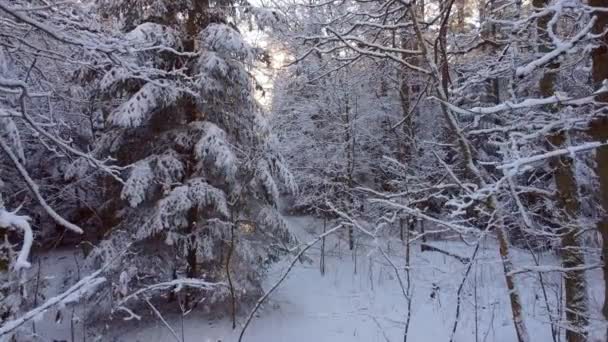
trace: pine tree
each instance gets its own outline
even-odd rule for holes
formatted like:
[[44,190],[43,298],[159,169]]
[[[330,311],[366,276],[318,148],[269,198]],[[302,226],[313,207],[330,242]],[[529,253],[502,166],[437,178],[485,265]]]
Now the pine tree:
[[[111,227],[93,255],[108,260],[118,252],[128,250],[128,260],[115,270],[120,275],[121,293],[158,282],[184,278],[197,278],[225,284],[206,296],[205,307],[231,300],[233,316],[237,300],[251,299],[260,292],[263,271],[292,240],[286,224],[278,211],[279,195],[284,190],[295,192],[296,186],[279,153],[265,113],[254,98],[253,82],[249,70],[263,53],[245,42],[233,19],[215,8],[208,1],[138,1],[130,2],[103,0],[99,7],[107,18],[118,18],[109,24],[126,31],[124,37],[131,47],[122,57],[125,63],[112,66],[98,82],[100,98],[120,99],[120,103],[107,106],[104,117],[106,128],[95,151],[98,155],[110,155],[128,169],[125,182],[107,186],[105,212]],[[197,304],[192,291],[182,298],[188,308]]]

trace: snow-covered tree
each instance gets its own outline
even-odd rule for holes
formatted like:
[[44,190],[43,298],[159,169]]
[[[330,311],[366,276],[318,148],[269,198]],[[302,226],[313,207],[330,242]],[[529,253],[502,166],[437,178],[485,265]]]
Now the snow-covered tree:
[[[107,260],[127,248],[127,261],[116,265],[116,277],[121,288],[114,288],[114,294],[127,293],[157,283],[182,279],[201,279],[224,284],[205,296],[205,302],[199,305],[208,309],[219,303],[231,303],[233,314],[237,301],[254,298],[260,291],[264,270],[292,240],[285,223],[278,211],[279,194],[283,191],[296,191],[296,186],[277,147],[266,114],[255,99],[251,69],[263,52],[246,42],[229,15],[204,2],[143,1],[137,5],[118,1],[101,1],[99,9],[112,18],[118,18],[117,27],[125,31],[124,38],[131,47],[120,56],[123,63],[106,68],[98,82],[99,98],[113,99],[104,110],[105,129],[94,152],[100,157],[111,156],[126,169],[124,184],[117,183],[104,189],[109,219],[106,236],[92,255]],[[190,291],[180,302],[191,308],[198,304]]]
[[[88,223],[82,218],[94,216],[95,201],[82,189],[91,189],[92,178],[85,177],[72,185],[64,180],[69,164],[78,157],[91,164],[92,174],[100,172],[117,177],[118,170],[104,161],[96,159],[87,151],[94,138],[91,122],[90,104],[85,89],[73,80],[79,67],[85,68],[96,63],[101,41],[98,36],[98,26],[86,6],[65,3],[57,6],[40,6],[29,1],[12,1],[0,4],[0,234],[1,241],[0,255],[0,314],[3,328],[0,333],[2,339],[33,317],[21,318],[22,311],[37,304],[37,294],[30,296],[31,285],[27,280],[27,270],[40,246],[53,241],[53,245],[70,244],[80,241],[84,231],[77,223]],[[65,302],[58,300],[48,304],[47,308]],[[82,296],[70,292],[72,302]],[[38,307],[31,312],[45,312]],[[65,279],[67,284],[73,279]]]
[[[587,330],[585,271],[597,255],[585,252],[585,241],[590,240],[582,222],[593,220],[593,213],[578,204],[580,196],[592,191],[589,182],[590,167],[584,153],[598,148],[600,144],[581,134],[595,118],[593,107],[594,97],[606,91],[602,84],[589,84],[590,51],[605,32],[593,31],[599,11],[579,1],[536,1],[531,4],[487,2],[481,5],[486,10],[474,26],[465,29],[466,2],[443,2],[405,3],[348,1],[335,4],[331,2],[312,3],[302,6],[323,17],[316,32],[305,32],[299,36],[309,48],[297,56],[298,62],[315,61],[319,54],[336,61],[337,66],[326,63],[328,75],[336,69],[351,71],[371,60],[388,62],[400,69],[403,108],[410,107],[412,95],[403,96],[413,89],[410,83],[423,83],[415,90],[431,96],[422,99],[425,109],[422,121],[433,120],[436,138],[417,142],[425,144],[426,156],[407,154],[415,162],[406,163],[407,158],[393,158],[397,166],[396,190],[380,193],[374,189],[366,189],[373,196],[372,202],[393,209],[395,215],[411,215],[440,225],[460,236],[479,236],[491,231],[496,237],[510,299],[514,325],[519,341],[529,341],[522,301],[514,274],[518,266],[513,263],[510,251],[514,242],[523,247],[532,241],[553,246],[561,252],[564,274],[566,336],[571,341],[583,340]],[[429,152],[434,153],[435,165],[443,174],[415,167],[417,161],[429,164]],[[428,211],[434,202],[442,205],[442,210]],[[395,74],[385,73],[384,77],[391,79]]]

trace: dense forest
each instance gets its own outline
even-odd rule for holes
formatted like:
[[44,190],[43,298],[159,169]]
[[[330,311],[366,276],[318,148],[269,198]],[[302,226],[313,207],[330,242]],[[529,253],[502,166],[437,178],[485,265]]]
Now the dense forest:
[[600,342],[608,339],[608,0],[0,0],[0,341],[405,341],[505,341]]

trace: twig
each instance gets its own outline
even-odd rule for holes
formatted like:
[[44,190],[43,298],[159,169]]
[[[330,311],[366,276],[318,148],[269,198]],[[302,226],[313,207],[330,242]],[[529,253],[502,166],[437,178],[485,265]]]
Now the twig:
[[428,251],[437,252],[454,258],[464,264],[468,264],[470,262],[470,258],[460,256],[456,254],[441,249],[433,246],[426,243],[422,243],[421,246],[421,251]]
[[174,330],[163,317],[162,315],[147,298],[145,300],[152,310],[171,333],[176,340],[178,342],[182,342],[177,334]]
[[230,264],[235,246],[235,232],[234,234],[235,223],[233,222],[230,229],[231,233],[231,240],[230,247],[227,258],[226,263],[226,271],[231,297],[231,306],[232,330],[236,329],[236,298],[234,286],[231,275],[230,268]]
[[238,342],[242,342],[244,334],[252,319],[255,314],[260,307],[264,302],[278,287],[285,279],[289,273],[296,263],[305,252],[319,241],[325,237],[345,227],[344,225],[340,224],[339,225],[318,236],[314,239],[306,244],[295,256],[292,260],[288,268],[281,277],[256,303],[253,309],[249,314],[245,323],[239,335]]
[[460,316],[460,311],[462,299],[461,296],[462,290],[474,263],[475,258],[478,252],[480,245],[479,239],[474,250],[471,258],[467,266],[465,273],[457,291],[457,298],[456,315],[451,334],[450,342],[453,342],[457,328]]
[[48,300],[40,306],[29,311],[20,317],[16,319],[6,322],[0,328],[0,337],[4,336],[31,320],[45,313],[49,309],[54,306],[75,301],[77,298],[106,281],[107,280],[99,275],[106,269],[104,267],[79,281],[63,293]]
[[58,224],[78,234],[82,234],[83,230],[79,227],[63,218],[48,205],[40,193],[37,184],[32,180],[27,171],[21,164],[18,159],[4,140],[0,136],[0,147],[10,159],[40,204],[43,208]]

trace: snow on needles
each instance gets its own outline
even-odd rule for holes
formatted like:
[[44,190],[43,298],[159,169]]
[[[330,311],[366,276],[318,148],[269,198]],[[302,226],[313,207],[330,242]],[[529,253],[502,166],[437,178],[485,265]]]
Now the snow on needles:
[[134,95],[127,101],[117,108],[110,116],[109,121],[114,125],[122,127],[137,127],[141,125],[147,120],[154,110],[164,105],[170,104],[177,98],[178,92],[174,89],[170,87],[161,86],[151,83],[147,83]]
[[219,170],[223,171],[227,179],[234,179],[237,172],[237,159],[233,152],[228,144],[226,134],[221,128],[209,122],[204,122],[204,129],[205,133],[203,136],[195,146],[195,153],[196,157],[202,160],[213,160],[215,167]]
[[236,58],[242,61],[252,60],[254,56],[252,48],[244,40],[242,36],[235,30],[227,25],[214,23],[210,25],[201,32],[201,39],[204,45],[211,50],[220,54],[224,57]]

